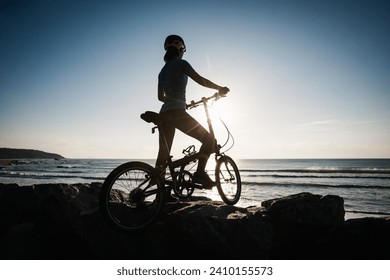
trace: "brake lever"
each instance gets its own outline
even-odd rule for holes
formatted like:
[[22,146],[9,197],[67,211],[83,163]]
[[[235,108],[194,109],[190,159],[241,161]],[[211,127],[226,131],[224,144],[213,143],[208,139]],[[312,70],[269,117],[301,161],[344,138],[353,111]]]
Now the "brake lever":
[[215,99],[215,100],[219,100],[221,98],[226,97],[226,94],[218,94],[217,92]]

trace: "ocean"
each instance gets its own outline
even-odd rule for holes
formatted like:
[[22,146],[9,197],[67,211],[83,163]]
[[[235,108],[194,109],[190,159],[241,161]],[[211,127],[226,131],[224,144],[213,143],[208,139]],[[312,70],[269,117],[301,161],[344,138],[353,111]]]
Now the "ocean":
[[[242,178],[242,196],[237,206],[247,207],[252,205],[259,206],[262,201],[285,196],[302,192],[324,195],[338,195],[344,198],[344,205],[346,212],[346,218],[373,216],[390,216],[390,159],[289,159],[285,160],[279,159],[251,159],[249,160],[236,160]],[[119,159],[62,159],[60,160],[19,160],[18,164],[6,165],[0,165],[0,183],[15,183],[22,186],[27,185],[54,183],[72,184],[77,183],[103,182],[109,173],[117,166],[129,160]],[[220,200],[215,188],[209,191],[197,190],[195,194],[204,195],[216,200]],[[142,160],[153,165],[155,160]],[[214,164],[210,162],[209,167]]]

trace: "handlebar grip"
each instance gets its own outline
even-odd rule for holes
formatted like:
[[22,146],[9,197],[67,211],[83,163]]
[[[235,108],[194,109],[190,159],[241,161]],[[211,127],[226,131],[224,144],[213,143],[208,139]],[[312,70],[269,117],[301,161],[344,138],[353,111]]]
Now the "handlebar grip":
[[221,98],[226,97],[227,93],[221,94],[218,92],[216,93],[216,97],[215,97],[217,101],[220,97]]

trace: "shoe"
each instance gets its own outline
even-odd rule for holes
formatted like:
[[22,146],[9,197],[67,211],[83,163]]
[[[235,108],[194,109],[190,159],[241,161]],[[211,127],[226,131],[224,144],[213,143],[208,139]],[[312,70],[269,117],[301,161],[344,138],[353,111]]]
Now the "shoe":
[[208,189],[212,189],[216,184],[208,175],[207,173],[203,171],[204,172],[195,172],[193,177],[193,181],[194,183],[202,185],[203,188]]

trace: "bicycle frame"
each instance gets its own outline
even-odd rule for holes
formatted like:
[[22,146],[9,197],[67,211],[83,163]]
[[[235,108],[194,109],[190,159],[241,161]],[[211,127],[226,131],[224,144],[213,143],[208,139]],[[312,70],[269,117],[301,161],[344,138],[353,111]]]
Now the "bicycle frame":
[[[180,167],[180,172],[183,172],[185,167],[190,163],[197,160],[202,156],[198,151],[197,153],[172,161],[172,156],[168,156],[167,160],[165,165],[160,167],[159,170],[161,171],[159,175],[165,174],[166,167],[167,169],[168,167],[171,175],[174,185],[176,184],[175,171],[176,168]],[[200,105],[203,105],[205,112],[207,120],[209,131],[213,138],[215,138],[215,135],[207,104],[208,101],[212,99],[218,100],[221,96],[217,93],[209,97],[204,97],[200,100],[196,102],[192,101],[187,105],[187,109],[191,109],[196,107]],[[216,141],[215,146],[215,158],[216,160],[222,155],[220,152],[220,147]],[[166,145],[168,146],[164,133],[159,124],[157,126],[160,134],[163,138]]]

